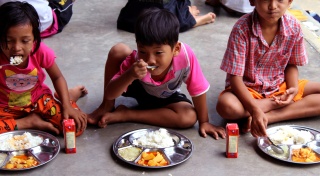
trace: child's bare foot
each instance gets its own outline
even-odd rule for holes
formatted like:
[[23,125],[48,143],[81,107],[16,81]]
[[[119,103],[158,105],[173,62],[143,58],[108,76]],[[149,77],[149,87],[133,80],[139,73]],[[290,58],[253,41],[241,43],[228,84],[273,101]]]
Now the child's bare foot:
[[33,129],[37,130],[46,131],[52,132],[56,134],[60,134],[59,129],[58,129],[55,127],[49,122],[43,120],[38,114],[33,113],[23,118],[19,119],[16,120],[17,125],[19,129]]
[[110,113],[105,113],[102,117],[98,124],[101,128],[105,128],[108,124],[110,124],[118,122],[125,121],[124,116],[122,116],[126,113],[122,113],[126,110],[130,108],[127,108],[127,107],[123,105],[119,105],[114,112]]
[[77,86],[73,88],[69,89],[69,92],[70,100],[76,101],[74,102],[78,101],[78,99],[88,94],[88,90],[82,85],[78,85],[80,86]]
[[206,15],[200,16],[195,17],[196,23],[197,24],[193,27],[195,27],[206,24],[213,23],[215,21],[216,17],[216,15],[212,12],[207,13]]
[[[78,101],[78,99],[88,94],[88,90],[82,85],[78,85],[80,86],[76,86],[70,89],[69,88],[69,92],[70,100],[72,100],[76,102]],[[54,95],[55,98],[60,99],[59,94],[58,96],[57,92],[55,92]]]
[[197,8],[196,6],[187,6],[189,7],[189,11],[194,17],[199,15],[200,13],[200,12]]
[[98,124],[101,119],[105,114],[113,111],[114,109],[114,101],[106,101],[108,102],[103,102],[99,107],[87,116],[88,117],[87,119],[88,123],[94,125],[98,125]]

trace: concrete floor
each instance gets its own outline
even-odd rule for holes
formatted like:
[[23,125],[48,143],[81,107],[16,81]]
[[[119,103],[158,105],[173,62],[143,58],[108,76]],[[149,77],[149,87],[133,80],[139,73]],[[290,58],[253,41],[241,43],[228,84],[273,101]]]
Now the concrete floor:
[[[215,140],[211,137],[203,138],[199,136],[197,124],[193,128],[182,130],[172,129],[186,136],[194,143],[193,154],[187,161],[177,166],[160,169],[147,169],[132,166],[122,162],[113,155],[112,145],[119,136],[125,133],[137,129],[154,127],[145,124],[129,123],[111,124],[106,128],[102,129],[91,126],[85,131],[83,135],[77,138],[77,154],[65,154],[63,138],[59,137],[62,149],[56,158],[49,163],[36,169],[20,172],[1,172],[0,175],[59,175],[63,176],[80,175],[153,175],[166,176],[171,175],[175,176],[190,175],[236,175],[240,176],[255,175],[265,176],[276,175],[290,175],[300,176],[319,175],[320,171],[319,164],[309,165],[292,164],[275,159],[265,154],[258,148],[256,139],[249,134],[240,135],[239,144],[239,157],[235,159],[229,159],[225,157],[226,140]],[[103,84],[104,66],[108,51],[115,44],[122,41],[135,48],[134,34],[116,29],[116,21],[120,10],[125,4],[127,0],[92,0],[88,1],[77,0],[74,6],[74,13],[71,21],[62,33],[44,40],[47,45],[54,49],[58,57],[57,62],[63,72],[70,87],[82,84],[88,88],[89,94],[77,102],[84,112],[90,113],[101,103],[103,92]],[[219,93],[224,89],[225,73],[219,69],[220,64],[226,47],[229,34],[237,18],[231,17],[221,9],[215,23],[195,28],[180,35],[180,40],[190,45],[200,61],[201,66],[211,85],[208,95],[209,114],[211,123],[224,126],[226,122],[216,113],[215,108]],[[300,77],[315,81],[319,81],[320,54],[306,42],[306,46],[309,59],[309,65],[300,68]],[[269,125],[269,127],[286,124],[306,126],[320,130],[320,117],[302,119]],[[192,2],[204,13],[211,12],[213,8],[204,4],[204,0],[193,0]],[[302,0],[298,0],[294,3],[302,3]],[[47,84],[52,86],[48,78]]]

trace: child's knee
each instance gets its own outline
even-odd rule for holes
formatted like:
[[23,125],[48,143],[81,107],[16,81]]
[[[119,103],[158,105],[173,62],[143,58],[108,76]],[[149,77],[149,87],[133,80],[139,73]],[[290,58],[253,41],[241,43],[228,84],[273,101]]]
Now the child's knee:
[[190,109],[186,110],[182,113],[178,115],[180,115],[180,121],[178,125],[179,128],[188,128],[194,126],[194,125],[197,121],[197,115],[195,111],[196,110]]
[[111,56],[117,58],[124,58],[131,54],[132,51],[130,47],[123,43],[119,43],[115,45],[110,49],[109,53],[109,57]]
[[236,114],[239,114],[241,110],[242,109],[238,107],[238,104],[230,101],[225,101],[223,102],[218,102],[216,108],[217,113],[222,117],[226,119],[235,119],[232,117],[237,116],[239,116]]

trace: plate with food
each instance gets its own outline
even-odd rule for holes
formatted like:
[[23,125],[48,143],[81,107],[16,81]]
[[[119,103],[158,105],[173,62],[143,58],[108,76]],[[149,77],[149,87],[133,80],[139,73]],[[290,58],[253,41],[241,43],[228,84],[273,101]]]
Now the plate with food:
[[188,138],[183,135],[173,131],[162,128],[157,129],[142,129],[136,130],[126,133],[122,135],[114,142],[113,146],[113,150],[116,156],[123,161],[129,164],[140,167],[149,168],[164,168],[174,166],[182,163],[190,158],[192,154],[193,150],[193,144]]
[[[281,126],[278,126],[267,129],[267,134],[269,138],[265,137],[258,137],[257,143],[259,148],[265,153],[270,156],[280,160],[292,163],[301,164],[313,164],[320,163],[320,131],[315,129],[303,126],[293,125],[285,125]],[[270,140],[276,145],[282,149],[282,153],[277,151],[271,146]]]
[[27,170],[39,167],[49,162],[55,158],[58,154],[60,150],[60,145],[58,139],[52,135],[48,133],[36,130],[17,130],[0,134],[0,170],[18,171],[19,170]]

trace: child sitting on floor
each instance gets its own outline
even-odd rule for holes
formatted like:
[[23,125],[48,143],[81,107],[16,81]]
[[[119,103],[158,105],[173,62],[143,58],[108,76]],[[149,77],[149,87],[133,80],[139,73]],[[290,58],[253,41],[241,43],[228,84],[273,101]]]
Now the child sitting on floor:
[[250,0],[251,5],[255,6],[255,9],[252,13],[242,16],[234,26],[229,39],[227,48],[221,65],[221,69],[227,72],[226,83],[226,89],[220,94],[217,105],[217,111],[224,119],[233,120],[246,119],[243,128],[243,133],[251,130],[252,136],[266,136],[266,129],[268,124],[288,120],[320,115],[320,83],[306,80],[299,80],[298,75],[298,67],[307,64],[307,59],[302,31],[298,21],[293,17],[285,13],[293,0],[270,0],[266,1],[256,0]]
[[[68,91],[67,84],[65,79],[55,61],[56,56],[53,51],[41,42],[39,26],[39,18],[37,13],[33,6],[25,2],[18,2],[8,2],[0,6],[0,76],[0,133],[19,129],[34,129],[52,132],[58,134],[62,134],[63,129],[62,124],[63,119],[71,118],[75,120],[76,126],[77,136],[81,134],[86,129],[87,123],[87,115],[79,110],[76,102],[79,98],[88,93],[84,86],[78,86]],[[52,81],[56,91],[56,96],[60,101],[55,100],[49,87],[44,84],[46,75],[42,68],[44,68]],[[12,58],[20,58],[20,62],[15,65],[11,63]]]
[[[99,108],[88,116],[88,123],[106,127],[108,124],[120,122],[138,122],[165,127],[174,128],[187,128],[192,127],[198,121],[200,134],[205,137],[210,133],[216,140],[220,135],[223,139],[226,136],[224,128],[215,126],[209,123],[207,106],[206,101],[206,93],[210,86],[203,74],[197,59],[190,47],[182,42],[178,41],[179,31],[179,22],[174,14],[164,9],[150,8],[145,11],[137,20],[135,31],[136,42],[138,50],[131,50],[128,46],[121,43],[113,46],[109,53],[105,69],[105,85],[103,101]],[[130,109],[122,105],[119,106],[112,112],[114,105],[114,100],[122,94],[125,96],[135,98],[139,104],[138,109]],[[184,94],[179,91],[183,82],[186,83],[188,92],[192,96],[193,106],[191,101]]]

